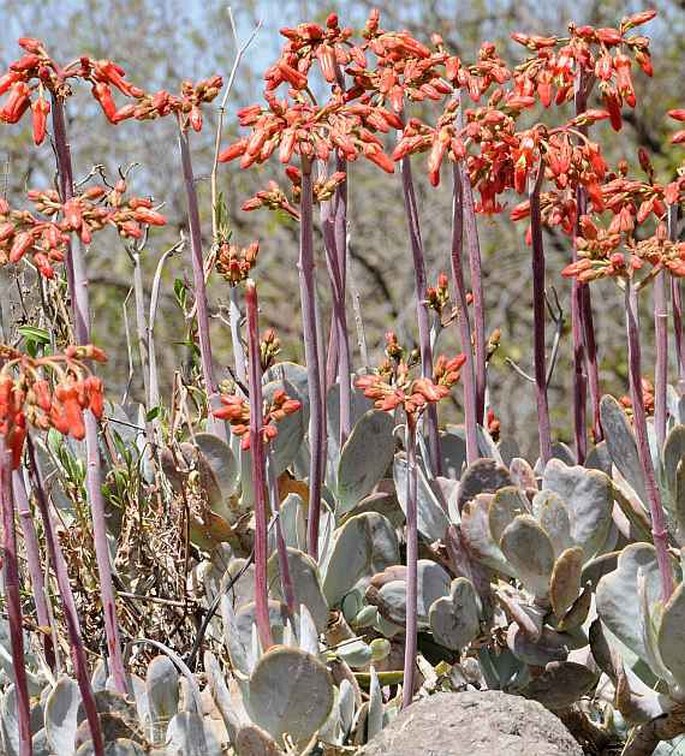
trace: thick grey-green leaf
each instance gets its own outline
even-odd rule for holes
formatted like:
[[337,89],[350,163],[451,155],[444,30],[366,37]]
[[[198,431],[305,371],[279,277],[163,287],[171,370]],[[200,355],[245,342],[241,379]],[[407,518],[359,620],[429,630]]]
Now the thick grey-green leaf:
[[626,546],[619,556],[616,570],[602,577],[597,585],[596,596],[596,604],[598,613],[605,625],[632,651],[645,661],[647,654],[641,631],[641,610],[638,596],[637,575],[640,568],[645,576],[648,600],[651,605],[658,600],[660,595],[660,582],[655,549],[651,544],[637,543]]
[[459,480],[464,466],[466,462],[466,444],[463,436],[452,432],[447,432],[440,435],[440,446],[442,457],[442,474],[446,477],[455,480]]
[[537,493],[533,499],[533,514],[549,537],[554,548],[555,555],[559,555],[566,549],[574,545],[571,535],[571,526],[568,508],[560,496],[552,491],[543,490]]
[[[275,466],[277,475],[281,474],[291,465],[303,443],[307,421],[304,410],[302,408],[296,412],[286,416],[277,423],[278,434],[271,443],[271,451]],[[269,401],[277,390],[284,390],[289,397],[298,399],[302,402],[300,395],[289,381],[274,380],[266,384],[263,389],[264,401]]]
[[169,722],[179,709],[179,672],[173,663],[166,655],[160,654],[151,661],[148,667],[146,675],[146,688],[152,738],[153,743],[159,743],[163,742]]
[[[443,539],[447,528],[449,524],[449,520],[437,497],[419,466],[417,470],[417,524],[419,532],[430,542]],[[393,474],[398,501],[406,517],[407,489],[407,463],[405,457],[399,454],[394,457]]]
[[81,697],[77,683],[67,676],[61,676],[48,696],[45,706],[44,723],[48,740],[53,751],[58,754],[65,754],[72,753],[74,749],[76,731],[78,725],[77,718]]
[[499,543],[504,530],[514,519],[517,515],[529,513],[530,509],[528,500],[522,490],[515,486],[507,486],[497,491],[489,508],[488,515],[489,528],[494,542]]
[[460,511],[467,502],[474,498],[478,493],[494,493],[501,488],[512,485],[511,477],[507,469],[493,459],[486,458],[477,460],[465,470],[460,480],[458,502]]
[[635,438],[624,410],[615,398],[609,395],[604,395],[600,403],[600,412],[601,420],[609,453],[613,463],[643,502],[647,502],[642,469],[639,459]]
[[365,413],[355,425],[341,452],[337,478],[338,484],[336,514],[339,516],[350,510],[364,498],[382,478],[392,462],[395,440],[393,435],[394,421],[392,415],[383,411],[372,409]]
[[286,733],[297,743],[304,743],[322,726],[328,717],[334,702],[333,684],[328,669],[313,656],[294,648],[281,647],[270,650],[258,661],[250,680],[246,708],[252,720],[279,742]]
[[196,433],[194,439],[199,455],[198,463],[201,475],[212,505],[220,505],[223,501],[236,492],[239,472],[238,462],[227,444],[214,434],[208,433]]
[[166,756],[206,756],[211,753],[215,753],[219,744],[214,744],[214,748],[210,748],[204,726],[202,717],[199,713],[183,711],[175,714],[169,723],[166,736]]
[[670,432],[667,437],[664,445],[663,454],[663,462],[668,490],[672,493],[675,491],[676,485],[677,469],[679,464],[685,457],[685,425],[676,425]]
[[504,530],[500,543],[500,548],[526,588],[538,598],[543,598],[548,595],[550,578],[554,564],[554,552],[552,544],[546,533],[530,515],[520,515]]
[[662,619],[658,632],[658,648],[663,662],[676,680],[681,691],[685,693],[685,583],[681,583],[676,589],[664,607]]
[[580,590],[580,582],[583,563],[583,552],[581,547],[575,546],[562,552],[556,560],[553,569],[550,584],[550,598],[552,607],[557,618],[561,618],[578,597]]
[[[317,565],[311,557],[303,552],[292,548],[287,548],[288,558],[288,564],[293,585],[296,606],[303,604],[308,608],[319,632],[324,630],[329,616],[328,605],[323,595],[319,573]],[[282,593],[278,559],[277,554],[273,554],[268,563],[268,572],[271,594],[282,600]]]
[[610,479],[602,472],[595,470],[589,470],[580,466],[569,467],[558,460],[551,459],[548,463],[544,471],[543,487],[560,495],[569,512],[570,530],[571,537],[575,543],[583,548],[586,559],[592,557],[605,542],[612,520],[613,497]]
[[511,460],[509,467],[512,482],[518,487],[524,490],[530,489],[534,490],[537,489],[537,479],[534,470],[526,460],[520,457],[516,457]]
[[[417,566],[417,620],[420,629],[427,629],[429,625],[429,609],[436,599],[448,595],[450,588],[450,577],[444,568],[432,560],[420,559]],[[403,625],[406,620],[406,568],[402,568],[397,579],[387,581],[377,590],[371,586],[367,591],[367,599],[370,604],[377,606],[381,615],[388,621]]]
[[480,494],[466,504],[461,513],[461,531],[467,546],[470,555],[488,567],[513,577],[517,576],[516,570],[507,560],[499,546],[493,539],[489,528],[488,515],[489,507],[493,498],[493,494]]
[[450,595],[436,600],[430,607],[429,618],[430,627],[436,642],[451,650],[461,650],[476,637],[480,629],[479,614],[479,599],[473,585],[468,579],[461,577],[452,581]]
[[394,529],[386,518],[375,512],[367,512],[349,518],[334,534],[330,549],[330,555],[325,566],[325,573],[323,581],[323,592],[331,609],[336,606],[348,590],[364,577],[370,577],[388,566],[399,562],[399,546]]

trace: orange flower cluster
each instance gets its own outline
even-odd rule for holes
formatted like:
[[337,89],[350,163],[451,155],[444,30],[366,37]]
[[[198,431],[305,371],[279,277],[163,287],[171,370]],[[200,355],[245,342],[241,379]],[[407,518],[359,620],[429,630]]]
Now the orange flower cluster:
[[637,104],[631,76],[633,59],[648,77],[652,75],[652,69],[648,38],[640,35],[627,36],[629,31],[650,21],[656,16],[656,11],[649,10],[624,18],[618,28],[598,28],[569,24],[569,38],[546,37],[513,33],[512,38],[533,52],[534,56],[516,68],[515,88],[522,95],[535,94],[546,108],[553,102],[558,105],[573,99],[578,73],[583,72],[587,83],[588,78],[596,79],[613,128],[618,131],[622,126],[621,108],[625,104],[632,108]]
[[53,429],[79,440],[85,437],[83,413],[88,408],[98,419],[102,416],[104,405],[103,386],[101,380],[90,372],[85,362],[94,361],[105,362],[107,358],[103,351],[92,345],[68,347],[64,354],[33,358],[11,347],[0,345],[0,359],[3,363],[0,373],[0,432],[11,452],[13,468],[19,468],[28,426],[32,425],[40,430]]
[[[674,109],[667,112],[669,117],[680,123],[685,122],[685,109]],[[674,134],[671,138],[671,144],[681,144],[685,143],[685,129],[681,129]]]
[[[202,127],[202,105],[215,99],[224,84],[219,75],[196,83],[182,82],[180,95],[173,95],[166,91],[151,94],[127,81],[124,69],[110,60],[99,60],[83,56],[63,67],[56,63],[49,55],[42,41],[23,36],[17,42],[25,51],[24,55],[10,64],[8,71],[0,79],[0,95],[8,94],[0,112],[0,122],[17,123],[30,108],[32,115],[33,135],[36,145],[41,144],[45,138],[50,105],[45,92],[64,98],[72,93],[69,80],[80,80],[90,83],[93,96],[111,123],[116,124],[128,119],[147,120],[176,113],[184,129],[191,127],[198,132]],[[114,97],[114,89],[130,101],[118,108]]]
[[239,247],[226,241],[220,244],[217,252],[216,265],[217,270],[231,286],[235,286],[248,278],[252,269],[256,263],[256,259],[259,251],[259,242],[255,241],[246,247]]
[[668,184],[656,184],[651,177],[652,170],[645,156],[641,156],[641,162],[650,176],[649,182],[628,179],[626,175],[627,166],[620,167],[620,175],[607,182],[602,188],[603,208],[611,215],[606,227],[601,224],[601,217],[583,216],[579,223],[581,234],[576,240],[579,259],[566,267],[561,273],[566,277],[575,277],[583,283],[607,277],[632,278],[647,265],[645,280],[649,281],[655,273],[662,269],[677,277],[685,277],[685,242],[669,241],[665,219],[669,205],[679,204],[685,201],[685,175]]
[[435,286],[428,287],[426,290],[426,303],[428,307],[436,312],[440,316],[447,305],[449,301],[449,294],[448,277],[443,271],[439,275]]
[[465,355],[461,354],[449,359],[442,354],[436,359],[432,378],[413,378],[411,374],[414,366],[411,356],[407,358],[405,350],[400,346],[394,333],[390,332],[386,336],[386,354],[388,358],[380,367],[376,373],[365,375],[358,378],[355,385],[363,391],[364,395],[373,400],[378,409],[389,411],[402,407],[406,414],[415,420],[430,403],[436,403],[448,396],[451,389],[459,379],[460,371],[466,360]]
[[268,106],[252,105],[237,111],[241,126],[252,128],[250,137],[239,140],[222,151],[219,157],[219,162],[227,162],[240,157],[241,169],[267,161],[277,149],[280,162],[287,165],[294,155],[311,160],[318,159],[326,161],[333,152],[346,160],[353,161],[362,156],[391,174],[394,170],[394,163],[383,151],[383,145],[376,132],[386,133],[391,129],[402,125],[396,115],[384,108],[349,102],[338,91],[323,107],[306,100],[296,92],[294,101],[280,100],[271,91],[264,94]]
[[[241,449],[246,450],[250,448],[250,413],[249,404],[241,397],[235,394],[221,395],[221,401],[224,406],[212,411],[215,418],[228,421],[234,434],[241,437]],[[265,402],[262,432],[263,443],[268,443],[278,435],[277,423],[289,415],[293,414],[301,409],[301,401],[291,398],[283,389],[277,389],[270,400]]]
[[5,199],[0,198],[0,265],[18,262],[26,253],[30,254],[39,273],[46,278],[53,278],[55,274],[53,264],[63,262],[68,248],[70,233],[76,233],[84,244],[91,243],[93,234],[108,225],[115,227],[123,238],[141,238],[144,225],[162,226],[167,222],[163,215],[154,210],[150,199],[138,197],[125,198],[126,183],[121,179],[112,190],[99,186],[91,187],[64,203],[60,201],[58,192],[54,190],[30,190],[27,198],[35,205],[36,214],[26,210],[12,209]]

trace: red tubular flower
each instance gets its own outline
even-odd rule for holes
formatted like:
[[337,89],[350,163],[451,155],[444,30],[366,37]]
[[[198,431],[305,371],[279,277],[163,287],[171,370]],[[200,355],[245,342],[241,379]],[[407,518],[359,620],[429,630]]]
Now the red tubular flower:
[[38,145],[42,144],[46,136],[47,116],[50,111],[50,104],[42,95],[31,105],[32,113],[33,135],[34,143]]
[[9,97],[0,111],[0,120],[13,124],[19,121],[30,105],[30,87],[23,81],[18,81],[11,85]]
[[102,107],[103,111],[110,122],[116,123],[116,116],[117,110],[110,87],[105,82],[98,82],[93,85],[92,92],[94,97]]

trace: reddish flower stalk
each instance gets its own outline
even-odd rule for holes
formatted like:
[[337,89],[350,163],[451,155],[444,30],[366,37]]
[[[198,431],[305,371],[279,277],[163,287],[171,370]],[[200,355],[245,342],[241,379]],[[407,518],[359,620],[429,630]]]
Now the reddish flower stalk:
[[406,558],[406,587],[405,610],[406,611],[403,686],[401,707],[405,708],[411,704],[413,697],[416,664],[417,640],[418,547],[417,502],[418,472],[416,454],[416,420],[413,413],[406,413],[406,438],[407,470],[406,493],[406,537],[407,541]]
[[666,400],[667,396],[668,348],[668,341],[667,324],[668,312],[666,300],[665,280],[666,272],[662,270],[656,274],[654,281],[653,300],[653,311],[655,334],[655,375],[654,379],[655,399],[655,427],[659,452],[661,455],[666,437],[666,417],[667,413]]
[[[601,427],[599,377],[596,343],[594,330],[590,289],[588,285],[575,280],[572,284],[571,314],[574,368],[574,414],[577,462],[583,464],[587,451],[586,412],[586,390],[589,382],[589,389],[592,412],[593,434],[595,443],[599,443],[603,436]],[[588,95],[593,82],[588,81],[588,73],[580,66],[576,75],[574,91],[575,117],[586,112]],[[576,190],[577,219],[587,213],[587,189],[579,184]],[[576,232],[574,236],[573,261],[577,260],[577,251],[575,245],[575,239],[579,234],[578,222],[576,222]],[[587,125],[581,125],[578,130],[583,134],[587,134]]]
[[273,645],[270,626],[267,583],[267,522],[265,492],[265,464],[263,430],[263,407],[261,367],[259,358],[260,350],[258,323],[258,305],[256,288],[253,280],[247,280],[245,294],[249,358],[250,412],[249,430],[252,473],[252,481],[254,494],[255,530],[254,552],[255,556],[255,618],[260,641],[264,650]]
[[[48,501],[37,464],[32,438],[28,434],[27,439],[28,467],[42,521],[49,558],[53,566],[61,599],[68,632],[74,671],[82,698],[96,756],[104,756],[104,742],[95,700],[89,677],[85,648],[83,643],[79,621],[69,578],[66,562],[59,541],[56,537],[49,509]],[[18,476],[18,482],[25,499],[27,498],[23,479]]]
[[[678,277],[671,276],[671,298],[673,310],[674,338],[679,381],[682,383],[685,379],[685,349],[683,345],[683,314],[680,281]],[[669,207],[668,216],[668,235],[670,240],[675,241],[677,238],[677,206],[673,205]]]
[[645,486],[650,510],[652,534],[661,580],[661,596],[664,604],[669,599],[673,591],[673,577],[668,554],[668,534],[661,500],[649,447],[641,374],[641,354],[637,290],[630,278],[625,278],[625,305],[628,351],[630,396],[633,410],[633,421],[639,458],[643,470]]
[[16,541],[14,500],[12,488],[12,465],[11,454],[5,443],[4,437],[0,437],[0,500],[2,511],[3,578],[5,602],[9,624],[11,649],[17,704],[19,751],[20,756],[31,756],[32,750],[30,724],[30,706],[23,643],[23,629]]
[[541,461],[544,466],[551,457],[551,433],[547,389],[545,339],[545,264],[540,201],[540,193],[545,165],[541,162],[536,180],[529,193],[532,250],[533,299],[534,343],[534,372],[538,420],[538,429]]
[[[108,649],[115,686],[119,692],[126,693],[126,674],[121,652],[107,536],[105,507],[101,489],[102,483],[101,461],[99,453],[97,420],[91,411],[85,411],[84,416],[87,457],[87,473],[86,484],[92,515],[95,548],[100,582],[100,589]],[[87,273],[80,243],[70,245],[66,260],[67,278],[71,298],[76,343],[81,345],[90,343],[90,317]],[[64,203],[73,196],[73,173],[70,150],[66,132],[63,100],[58,96],[53,96],[52,116],[60,191]]]
[[[220,402],[214,370],[210,336],[207,295],[205,282],[202,246],[202,236],[199,209],[189,143],[188,129],[179,117],[179,143],[187,206],[196,313],[202,373],[210,409],[215,409],[220,406]],[[221,422],[214,422],[210,411],[208,417],[208,424],[213,432],[227,442],[227,430]]]
[[346,211],[340,211],[338,207],[341,200],[334,195],[333,201],[322,204],[322,228],[329,276],[332,287],[332,300],[333,311],[326,374],[328,386],[333,383],[334,377],[338,379],[340,389],[339,394],[340,433],[339,442],[341,448],[349,435],[351,427],[351,409],[350,354],[345,303],[345,286],[343,265],[345,256],[339,248],[339,244],[346,244],[346,228],[339,234],[340,217],[346,225]]
[[[475,353],[475,383],[476,405],[476,423],[484,425],[485,409],[486,377],[487,349],[485,330],[485,308],[483,288],[482,264],[477,222],[473,192],[466,165],[462,162],[459,167],[462,178],[464,225],[465,239],[469,262],[470,279],[473,301]],[[463,126],[462,120],[463,116],[461,103],[463,98],[460,92],[460,105],[457,116],[459,125]]]
[[[430,342],[430,326],[428,309],[425,300],[427,281],[424,255],[416,196],[412,177],[410,157],[406,156],[400,161],[403,195],[411,246],[415,279],[415,290],[417,301],[417,315],[422,374],[424,378],[431,378],[433,374],[433,357]],[[436,476],[441,474],[441,457],[438,431],[437,408],[433,405],[428,407],[426,417],[426,431],[428,438],[428,450],[430,458],[430,468]]]
[[316,303],[313,240],[313,210],[311,168],[311,159],[302,157],[301,214],[300,227],[299,280],[306,365],[308,373],[308,388],[310,408],[309,433],[310,459],[308,525],[308,552],[316,561],[318,558],[318,543],[324,456],[325,432],[320,359],[316,320]]
[[269,498],[269,502],[272,513],[277,518],[275,526],[276,530],[276,545],[282,593],[289,615],[293,618],[300,608],[296,604],[295,593],[289,566],[287,547],[283,533],[282,523],[280,517],[280,497],[274,459],[272,449],[268,446],[266,464]]
[[456,163],[453,167],[452,235],[451,264],[453,284],[456,295],[457,314],[456,319],[459,330],[462,350],[466,358],[462,374],[464,390],[464,416],[467,464],[472,464],[478,457],[476,397],[473,349],[471,343],[471,330],[463,271],[463,225],[464,217],[462,172]]
[[36,612],[37,623],[44,630],[41,634],[44,655],[49,668],[54,672],[56,668],[56,660],[55,656],[51,622],[46,599],[45,588],[38,540],[21,472],[15,470],[12,475],[14,498],[21,523],[27,560]]

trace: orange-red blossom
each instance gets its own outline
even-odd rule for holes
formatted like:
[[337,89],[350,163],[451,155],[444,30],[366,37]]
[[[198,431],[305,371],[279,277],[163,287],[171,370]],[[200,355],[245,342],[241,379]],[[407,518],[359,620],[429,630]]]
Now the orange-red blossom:
[[402,407],[407,415],[415,417],[423,411],[428,404],[438,402],[448,396],[453,385],[458,381],[461,369],[466,359],[465,355],[460,354],[450,359],[442,355],[437,358],[432,379],[423,377],[411,379],[407,363],[401,360],[391,376],[386,376],[386,372],[364,375],[357,379],[356,386],[362,390],[365,396],[373,400],[378,409],[389,411]]
[[0,372],[0,433],[11,453],[13,469],[19,467],[29,424],[41,430],[53,429],[81,441],[85,435],[83,412],[88,409],[99,419],[105,410],[102,380],[91,373],[86,364],[89,360],[104,362],[107,358],[102,350],[92,345],[72,346],[66,348],[65,353],[38,358],[28,356],[11,347],[0,345],[0,359],[5,360]]
[[[234,434],[241,437],[241,447],[244,451],[250,448],[250,412],[249,405],[244,398],[235,394],[221,396],[222,407],[213,411],[214,417],[228,421]],[[262,437],[265,444],[274,439],[278,435],[277,423],[286,417],[300,410],[302,404],[299,400],[291,398],[283,389],[277,389],[269,401],[265,401],[265,406],[263,420]]]

